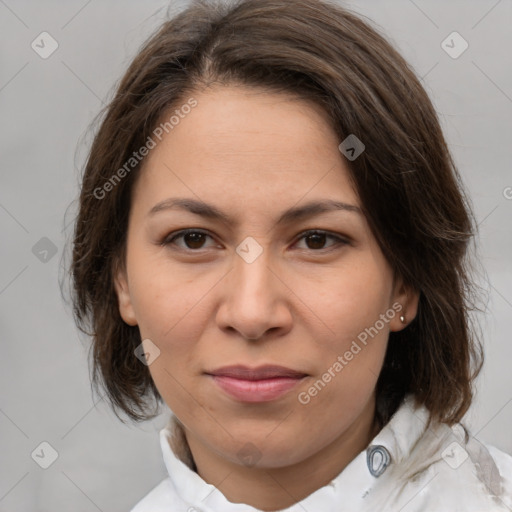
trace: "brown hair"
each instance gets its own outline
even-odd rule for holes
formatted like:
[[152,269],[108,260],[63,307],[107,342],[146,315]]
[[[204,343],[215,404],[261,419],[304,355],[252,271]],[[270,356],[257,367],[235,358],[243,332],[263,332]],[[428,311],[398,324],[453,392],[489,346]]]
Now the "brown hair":
[[460,420],[472,401],[472,383],[483,363],[482,349],[470,321],[472,284],[468,262],[468,245],[474,233],[475,223],[457,171],[445,141],[434,108],[412,69],[384,37],[359,16],[325,0],[240,0],[227,3],[196,1],[169,20],[144,44],[124,75],[97,131],[85,167],[75,227],[72,265],[74,317],[80,329],[93,337],[93,383],[104,387],[115,412],[120,409],[135,421],[149,419],[148,406],[153,398],[163,403],[147,368],[133,354],[141,340],[139,329],[122,322],[113,283],[114,272],[124,264],[127,223],[133,186],[143,161],[99,199],[97,191],[147,140],[165,112],[185,101],[188,95],[212,83],[245,85],[292,93],[322,106],[341,140],[354,133],[367,147],[358,158],[347,163],[370,226],[384,254],[396,274],[420,294],[417,318],[404,330],[390,334],[386,357],[377,385],[377,418],[383,426],[408,392],[429,409],[432,418],[452,424]]

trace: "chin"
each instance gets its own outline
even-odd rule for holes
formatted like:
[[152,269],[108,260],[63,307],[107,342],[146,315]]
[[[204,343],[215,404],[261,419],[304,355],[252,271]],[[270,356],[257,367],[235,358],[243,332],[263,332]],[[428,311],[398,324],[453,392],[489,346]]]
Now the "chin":
[[274,436],[271,429],[261,435],[251,435],[246,430],[244,435],[239,437],[237,442],[224,447],[224,455],[233,462],[248,467],[252,467],[261,469],[268,468],[276,468],[288,466],[299,462],[308,455],[302,456],[297,449],[296,439],[302,437],[299,435],[284,435]]

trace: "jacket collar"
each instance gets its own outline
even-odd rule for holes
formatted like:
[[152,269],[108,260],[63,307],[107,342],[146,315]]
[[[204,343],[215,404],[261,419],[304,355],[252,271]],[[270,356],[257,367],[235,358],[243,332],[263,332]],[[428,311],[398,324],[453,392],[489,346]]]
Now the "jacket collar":
[[[393,472],[389,469],[400,465],[407,457],[426,430],[429,414],[425,406],[417,406],[412,395],[407,395],[400,406],[390,420],[373,439],[365,450],[361,452],[344,468],[342,472],[327,485],[317,490],[299,502],[281,512],[301,512],[305,510],[335,510],[342,502],[349,510],[361,507],[362,501],[379,484],[383,484]],[[188,465],[179,458],[171,447],[170,442],[176,434],[177,418],[172,414],[169,422],[165,428],[160,431],[160,440],[164,461],[170,478],[170,482],[176,495],[199,512],[257,512],[257,509],[249,505],[230,502],[215,486],[207,483]]]

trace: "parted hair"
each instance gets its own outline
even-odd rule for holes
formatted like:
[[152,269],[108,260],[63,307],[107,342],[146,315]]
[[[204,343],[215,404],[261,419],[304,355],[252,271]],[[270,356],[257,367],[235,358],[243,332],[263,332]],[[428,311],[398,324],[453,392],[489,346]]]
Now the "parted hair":
[[125,265],[127,226],[134,183],[144,164],[144,158],[100,199],[97,191],[147,141],[165,113],[185,102],[190,95],[212,84],[257,86],[272,92],[286,92],[316,103],[325,110],[340,142],[352,133],[365,144],[365,151],[354,160],[346,162],[369,225],[392,270],[420,295],[417,316],[403,331],[390,333],[384,364],[376,386],[376,416],[381,425],[386,424],[408,392],[429,409],[431,418],[450,424],[458,422],[472,404],[474,380],[483,365],[482,345],[472,320],[475,292],[470,255],[476,227],[471,205],[441,129],[439,119],[420,78],[374,23],[329,0],[252,0],[216,1],[200,0],[169,16],[142,46],[115,88],[112,100],[104,109],[84,166],[74,228],[71,266],[73,312],[78,328],[91,337],[91,381],[97,389],[104,391],[115,413],[124,412],[135,422],[153,418],[162,399],[146,367],[133,353],[142,340],[138,327],[125,324],[120,315],[114,284],[115,273]]

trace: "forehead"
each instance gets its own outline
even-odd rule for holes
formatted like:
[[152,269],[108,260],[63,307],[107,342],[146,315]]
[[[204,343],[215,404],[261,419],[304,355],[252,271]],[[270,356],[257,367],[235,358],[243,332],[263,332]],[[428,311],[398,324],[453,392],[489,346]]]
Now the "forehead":
[[198,103],[169,133],[164,133],[162,138],[146,157],[141,175],[137,181],[135,196],[148,207],[170,195],[184,194],[189,197],[195,195],[203,200],[236,203],[246,207],[271,207],[280,204],[296,203],[303,197],[310,199],[324,197],[358,204],[357,195],[351,183],[348,168],[338,149],[339,140],[331,126],[327,115],[317,104],[282,93],[274,93],[243,87],[218,87],[191,95]]

